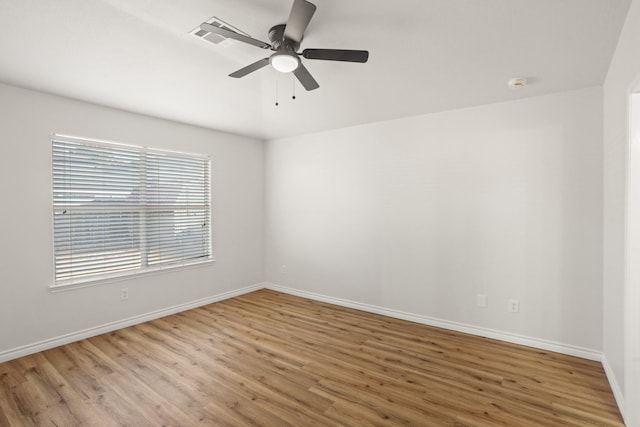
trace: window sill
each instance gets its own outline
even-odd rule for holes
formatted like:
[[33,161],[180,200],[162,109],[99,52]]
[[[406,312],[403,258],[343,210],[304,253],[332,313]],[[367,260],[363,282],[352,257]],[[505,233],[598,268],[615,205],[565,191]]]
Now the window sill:
[[216,261],[214,257],[204,261],[200,261],[191,263],[152,268],[139,271],[127,272],[119,274],[74,280],[70,280],[59,284],[53,284],[49,286],[49,291],[53,293],[61,292],[112,283],[128,280],[133,280],[147,276],[151,276],[173,271],[177,271],[204,267],[212,265]]

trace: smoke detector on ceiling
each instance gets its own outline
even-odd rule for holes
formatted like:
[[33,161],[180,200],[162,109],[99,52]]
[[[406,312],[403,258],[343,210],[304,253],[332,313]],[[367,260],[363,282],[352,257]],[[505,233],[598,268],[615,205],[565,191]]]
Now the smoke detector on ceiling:
[[521,77],[517,77],[510,80],[509,79],[508,86],[509,88],[514,90],[524,88],[522,87],[526,86],[527,82],[526,78]]
[[[212,33],[202,29],[200,25],[199,25],[188,33],[200,39],[203,39],[222,47],[234,43],[234,40],[218,34]],[[225,29],[250,37],[247,33],[242,31],[235,27],[234,27],[215,16],[204,22],[216,27]]]

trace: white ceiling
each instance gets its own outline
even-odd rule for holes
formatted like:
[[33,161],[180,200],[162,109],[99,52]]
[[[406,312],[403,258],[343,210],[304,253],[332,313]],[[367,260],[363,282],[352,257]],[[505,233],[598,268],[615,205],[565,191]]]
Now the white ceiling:
[[[622,0],[312,0],[318,7],[301,47],[369,49],[370,62],[363,64],[304,60],[321,88],[307,93],[297,83],[296,100],[292,100],[293,76],[281,75],[269,67],[237,80],[226,75],[265,56],[264,50],[234,41],[216,45],[195,38],[187,33],[214,15],[260,40],[268,41],[268,28],[286,21],[293,0],[0,0],[0,81],[140,113],[264,139],[273,138],[581,88],[603,83],[630,1]],[[531,83],[523,90],[508,90],[507,81],[514,76],[526,76]],[[277,84],[280,106],[275,106]]]

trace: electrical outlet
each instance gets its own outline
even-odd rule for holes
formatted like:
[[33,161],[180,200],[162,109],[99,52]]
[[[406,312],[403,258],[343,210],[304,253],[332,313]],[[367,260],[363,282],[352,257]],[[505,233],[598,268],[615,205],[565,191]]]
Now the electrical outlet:
[[286,265],[282,265],[281,268],[281,272],[284,274],[288,273],[287,272],[287,267]]
[[483,294],[478,294],[477,297],[477,306],[480,307],[486,308],[487,306],[487,295]]
[[120,293],[120,297],[121,301],[129,300],[128,299],[129,295],[128,292],[128,288],[122,288]]
[[510,299],[508,305],[508,312],[513,313],[518,313],[519,311],[519,301],[515,299]]

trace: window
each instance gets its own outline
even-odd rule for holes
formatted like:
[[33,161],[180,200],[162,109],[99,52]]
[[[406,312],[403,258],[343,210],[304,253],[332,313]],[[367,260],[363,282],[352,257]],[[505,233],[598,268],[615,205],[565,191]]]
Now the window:
[[212,260],[211,240],[210,161],[209,156],[188,154],[53,135],[52,141],[55,279],[55,286],[64,285],[150,270]]

